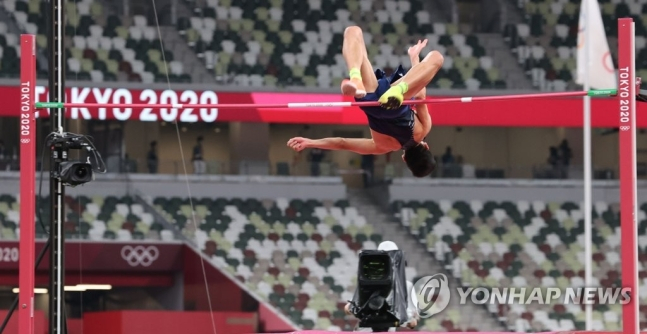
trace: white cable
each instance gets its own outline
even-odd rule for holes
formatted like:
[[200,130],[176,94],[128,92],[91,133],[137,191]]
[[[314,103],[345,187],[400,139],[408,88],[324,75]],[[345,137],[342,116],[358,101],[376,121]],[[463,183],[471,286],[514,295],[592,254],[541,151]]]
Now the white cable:
[[[188,179],[188,174],[186,164],[186,160],[184,155],[180,131],[177,118],[174,120],[180,152],[187,190],[189,198],[189,202],[191,209],[192,219],[195,231],[199,230],[196,220],[195,211],[193,203],[190,185]],[[160,42],[161,54],[167,82],[168,89],[171,90],[171,86],[167,61],[165,57],[165,51],[156,7],[155,0],[151,0],[155,17],[158,35]],[[217,334],[211,299],[204,261],[204,257],[200,256],[200,260],[204,282],[205,283],[206,295],[209,307],[213,333]],[[198,244],[197,245],[199,253],[201,251]]]
[[[83,284],[83,241],[79,245],[79,284]],[[79,22],[80,19],[78,13],[78,0],[75,0],[74,5],[75,3],[74,17],[75,21]],[[78,234],[80,240],[82,237],[81,227],[82,216],[77,217]],[[83,291],[79,291],[80,298],[80,308],[82,317],[84,313],[83,302]],[[94,148],[95,160],[96,160],[97,151],[93,144],[91,140],[84,135],[84,139]],[[81,133],[80,120],[75,121],[76,127],[76,133],[79,134]],[[78,35],[77,34],[77,26],[74,26],[74,36]],[[80,197],[77,197],[77,202],[80,208],[81,206]],[[78,72],[75,72],[75,80],[78,81]],[[104,165],[104,174],[105,172],[105,163]],[[99,163],[97,160],[97,166]],[[89,154],[88,157],[89,160]]]

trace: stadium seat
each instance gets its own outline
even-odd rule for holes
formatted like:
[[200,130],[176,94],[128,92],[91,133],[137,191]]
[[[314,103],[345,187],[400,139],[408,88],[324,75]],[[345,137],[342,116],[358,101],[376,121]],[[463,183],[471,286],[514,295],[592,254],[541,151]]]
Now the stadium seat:
[[[195,213],[191,209],[186,199],[158,197],[151,201],[160,214],[175,224],[184,235],[193,237],[196,242],[215,263],[222,263],[249,287],[254,289],[262,296],[292,319],[296,319],[304,327],[329,329],[342,328],[342,322],[320,321],[322,313],[332,319],[345,319],[336,306],[355,289],[355,272],[357,265],[357,251],[363,247],[375,248],[382,239],[348,201],[342,199],[331,205],[314,200],[288,200],[280,198],[272,201],[261,201],[254,199],[195,199],[193,203],[206,203],[202,205],[195,205]],[[303,300],[304,310],[299,314],[292,311],[297,299]],[[259,267],[260,261],[267,261],[268,268]],[[195,215],[198,231],[190,222]],[[162,239],[171,231],[162,231]],[[408,268],[410,274],[415,276],[415,270]]]
[[[573,2],[556,2],[540,0],[534,1],[520,1],[515,3],[525,15],[525,22],[515,26],[511,25],[506,26],[503,32],[503,37],[513,53],[516,53],[521,64],[523,64],[535,87],[544,90],[564,91],[574,83],[575,59],[576,53],[569,50],[576,50],[577,38],[577,28],[579,13],[579,5]],[[641,14],[643,5],[636,2],[628,2],[606,1],[601,4],[602,17],[609,42],[616,38],[617,23],[612,18],[632,15],[637,16]],[[547,61],[527,61],[529,58],[527,53],[523,52],[523,46],[535,47],[535,44],[541,44],[542,48],[546,48]],[[645,19],[642,17],[636,20],[636,31],[641,31],[644,27]],[[635,44],[638,55],[646,49],[642,39]],[[556,58],[569,61],[555,63]],[[546,77],[538,80],[537,75]],[[617,56],[615,52],[611,52],[613,57]],[[541,73],[536,69],[542,69]],[[641,32],[636,35],[642,36]]]
[[[261,3],[251,7],[251,2],[245,1],[235,6],[224,8],[221,3],[206,1],[197,9],[194,16],[179,18],[177,28],[188,44],[203,60],[206,68],[212,70],[216,77],[228,77],[237,85],[304,85],[310,87],[330,88],[336,86],[347,75],[344,61],[332,63],[333,58],[340,55],[344,27],[351,24],[361,24],[362,15],[370,15],[374,20],[363,26],[371,58],[378,66],[390,70],[402,63],[407,67],[409,61],[405,51],[407,41],[402,39],[403,35],[424,31],[432,41],[431,46],[435,48],[439,36],[457,39],[457,44],[461,47],[459,56],[479,67],[478,61],[473,59],[483,56],[485,51],[475,35],[470,35],[469,44],[465,45],[467,35],[458,34],[458,28],[452,24],[446,27],[444,23],[430,23],[430,15],[423,10],[420,0],[386,2],[383,6],[368,2],[322,3],[303,4],[299,7],[306,15],[297,18],[292,14],[293,8],[291,2]],[[469,84],[470,89],[505,87],[504,81],[483,82],[484,78],[472,78],[473,68],[453,75],[448,81],[433,82],[431,87],[465,87]],[[240,57],[216,57],[214,52],[224,51],[226,55],[242,53],[244,61],[238,64]],[[247,36],[244,40],[236,33],[243,30],[252,36],[253,46]],[[260,59],[282,59],[278,62],[260,62]],[[257,21],[242,19],[230,19],[241,15]],[[246,8],[253,8],[253,13],[242,15]],[[214,26],[213,13],[219,23]],[[381,48],[382,52],[378,54],[373,51]],[[327,66],[327,70],[321,70],[322,65]],[[250,72],[260,76],[250,77]]]
[[[488,202],[472,201],[471,205],[458,201],[428,201],[423,207],[419,201],[396,201],[391,202],[392,214],[405,228],[425,242],[431,256],[448,265],[465,286],[508,287],[583,287],[583,218],[579,205],[571,202],[559,203],[548,203],[540,201]],[[504,321],[511,330],[523,329],[537,331],[583,329],[583,308],[577,305],[555,305],[536,304],[532,305],[510,305],[510,311],[500,311],[505,305],[492,309],[493,315]],[[617,283],[620,267],[617,205],[599,201],[593,204],[597,217],[594,221],[594,268],[593,286],[610,286]],[[595,326],[600,330],[618,329],[620,307],[604,309],[598,307],[594,311]],[[439,325],[445,329],[452,328],[457,323],[445,318]],[[647,217],[645,204],[640,213],[641,217]],[[647,259],[641,247],[641,261]],[[647,246],[647,238],[642,242]]]
[[[120,17],[105,14],[102,2],[91,0],[66,3],[68,23],[66,34],[72,41],[72,47],[68,46],[67,53],[72,56],[67,59],[68,65],[72,63],[66,74],[76,80],[97,82],[112,81],[119,77],[139,81],[152,82],[154,77],[160,73],[163,59],[147,59],[145,51],[160,48],[155,24],[149,24],[144,16],[134,16],[132,26],[122,25]],[[41,10],[40,2],[17,0],[4,7],[16,22],[19,28],[27,33],[36,34],[39,49],[45,50],[47,46],[45,12]],[[4,50],[0,54],[0,75],[6,77],[16,77],[18,73],[17,58],[19,51],[16,47],[17,35],[6,34],[6,25],[0,28],[0,47]],[[134,59],[124,60],[128,63],[118,67],[114,63],[106,64],[107,59],[96,59],[101,50],[117,55],[125,51],[137,52],[139,61],[154,64],[145,70],[142,66],[133,64]],[[179,66],[174,66],[176,71],[170,80],[179,82],[190,79]],[[6,42],[2,43],[3,38]]]
[[[174,234],[170,231],[166,230],[159,224],[153,229],[154,219],[151,213],[145,211],[140,204],[134,204],[132,197],[97,197],[91,198],[84,196],[74,197],[66,196],[65,201],[65,210],[67,214],[67,220],[64,224],[67,239],[78,239],[101,240],[106,238],[126,241],[136,239],[145,239],[160,240],[160,231],[164,240],[171,241],[175,239]],[[20,225],[19,216],[19,206],[15,196],[6,194],[0,196],[0,224],[4,227],[2,234],[4,239],[15,239],[17,236],[16,232]],[[49,197],[47,196],[38,201],[38,212],[37,219],[49,220]],[[46,231],[42,229],[39,222],[36,233],[37,237],[41,238],[46,236]]]

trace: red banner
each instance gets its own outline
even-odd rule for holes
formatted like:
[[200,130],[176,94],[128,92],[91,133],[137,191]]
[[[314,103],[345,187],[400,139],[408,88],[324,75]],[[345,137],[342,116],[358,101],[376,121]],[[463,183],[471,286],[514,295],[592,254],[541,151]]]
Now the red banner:
[[[217,333],[236,334],[253,333],[257,331],[257,319],[255,313],[239,312],[187,312],[159,311],[124,311],[90,312],[85,313],[83,317],[83,329],[84,333],[101,334],[125,334],[148,333],[165,334],[188,333],[212,333],[216,327]],[[217,300],[221,303],[227,301]]]
[[[47,325],[47,319],[43,310],[36,309],[31,316],[34,321],[34,325],[29,333],[38,334],[48,334]],[[14,313],[8,323],[3,333],[24,333],[19,331],[19,327],[18,318]],[[4,320],[7,314],[8,314],[8,310],[0,310],[0,319]],[[76,332],[68,328],[68,334],[76,334],[81,332]],[[72,319],[68,319],[68,326],[70,321],[70,320],[75,321]]]
[[[105,108],[88,109],[84,108],[71,108],[66,111],[66,117],[74,119],[127,120],[170,122],[177,120],[181,122],[228,122],[232,121],[282,123],[316,124],[367,125],[366,118],[361,110],[355,107],[329,107],[296,109],[280,108],[273,109],[221,110],[214,108],[155,109]],[[541,98],[543,99],[492,101],[461,103],[429,104],[434,126],[466,126],[581,127],[583,119],[583,103],[581,98]],[[181,104],[204,103],[259,103],[322,102],[350,101],[339,94],[283,93],[241,93],[183,90],[168,90],[164,91],[148,89],[136,90],[117,88],[72,87],[66,90],[66,101],[73,103],[176,103]],[[617,106],[617,98],[599,98],[592,101],[592,126],[597,127],[618,127]],[[0,116],[18,117],[20,110],[19,100],[20,96],[19,87],[1,86],[0,92],[3,102],[0,106]],[[637,127],[647,128],[647,105],[638,104]],[[35,91],[37,101],[47,101],[46,87],[38,86]]]

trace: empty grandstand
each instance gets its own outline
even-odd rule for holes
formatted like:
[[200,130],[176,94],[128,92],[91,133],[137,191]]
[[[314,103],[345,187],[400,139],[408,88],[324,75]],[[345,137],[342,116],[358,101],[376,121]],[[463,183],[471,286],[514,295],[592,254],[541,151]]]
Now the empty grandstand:
[[[644,104],[634,108],[635,125],[625,128],[618,116],[618,87],[590,87],[612,98],[592,100],[590,143],[580,98],[563,98],[553,92],[579,91],[578,68],[583,1],[600,10],[604,33],[592,42],[611,51],[600,60],[614,86],[620,62],[618,18],[634,19],[636,76],[646,75],[645,4],[631,0],[604,1],[328,0],[181,0],[127,1],[3,0],[0,9],[0,209],[0,315],[8,317],[0,333],[25,333],[18,316],[27,308],[11,304],[20,294],[21,259],[47,253],[34,272],[33,333],[221,333],[352,332],[361,324],[348,305],[362,289],[360,251],[375,250],[382,241],[393,241],[404,254],[406,280],[413,285],[435,275],[443,276],[452,297],[416,287],[404,292],[408,300],[414,295],[415,326],[391,324],[403,331],[438,332],[627,332],[628,306],[597,298],[590,303],[477,301],[483,294],[506,288],[566,290],[573,288],[619,289],[627,286],[628,270],[637,269],[637,329],[647,329],[646,287],[647,232],[647,136]],[[425,138],[436,166],[431,175],[414,179],[402,151],[373,155],[319,147],[294,150],[285,144],[293,137],[358,139],[375,136],[365,114],[338,90],[342,81],[356,74],[344,55],[344,30],[350,26],[360,26],[371,66],[390,74],[400,66],[412,67],[408,47],[427,39],[421,58],[434,49],[445,59],[426,89],[433,128]],[[79,103],[61,110],[61,124],[54,109],[38,109],[32,130],[24,128],[25,64],[24,34],[33,35],[36,68],[32,102]],[[635,234],[621,228],[626,222],[627,162],[623,145],[633,131],[636,187]],[[69,188],[59,163],[69,161],[94,167],[94,179]],[[35,231],[35,254],[23,254],[25,231]],[[637,262],[627,258],[628,236],[636,235]],[[83,151],[61,149],[64,138],[74,138]],[[34,221],[24,219],[29,203],[33,191]],[[62,2],[61,23],[52,14],[53,3]],[[430,301],[447,306],[427,316]],[[494,94],[509,94],[505,100],[476,100]],[[35,187],[23,184],[35,166]],[[56,301],[54,287],[62,283],[63,299]],[[60,277],[51,278],[52,263],[59,263]],[[55,237],[62,241],[55,251],[46,251]],[[25,165],[26,144],[36,150]],[[481,291],[470,300],[457,291]],[[59,24],[62,34],[53,38],[51,30]],[[591,198],[584,194],[591,175]],[[442,103],[432,100],[450,97],[453,101]],[[520,94],[546,94],[520,99]]]

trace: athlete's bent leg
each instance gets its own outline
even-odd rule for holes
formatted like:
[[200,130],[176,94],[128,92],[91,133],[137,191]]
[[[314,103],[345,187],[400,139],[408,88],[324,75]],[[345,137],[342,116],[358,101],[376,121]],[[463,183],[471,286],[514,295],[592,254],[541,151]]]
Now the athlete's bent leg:
[[368,90],[373,92],[377,87],[377,81],[372,72],[372,68],[368,59],[366,48],[361,28],[357,26],[350,26],[345,29],[342,53],[348,67],[349,71],[350,80],[344,80],[342,83],[342,93],[345,95],[352,95],[356,97],[361,98],[365,96]]
[[364,85],[365,89],[367,93],[371,93],[376,91],[378,87],[378,82],[376,77],[375,72],[368,58],[368,55],[365,55],[364,61],[363,61],[360,69],[362,76],[362,81]]
[[442,67],[444,60],[443,56],[437,51],[431,51],[419,64],[414,67],[403,77],[403,81],[408,85],[408,91],[404,95],[404,99],[410,99],[416,95],[419,91],[427,86]]
[[398,84],[392,87],[382,95],[379,101],[386,109],[398,108],[405,99],[410,99],[416,95],[419,91],[427,86],[443,65],[444,57],[437,51],[432,51],[418,64],[411,68]]
[[366,50],[363,39],[363,34],[361,28],[357,26],[350,26],[345,29],[343,42],[342,53],[348,67],[349,71],[353,69],[357,69],[359,70],[366,54]]

